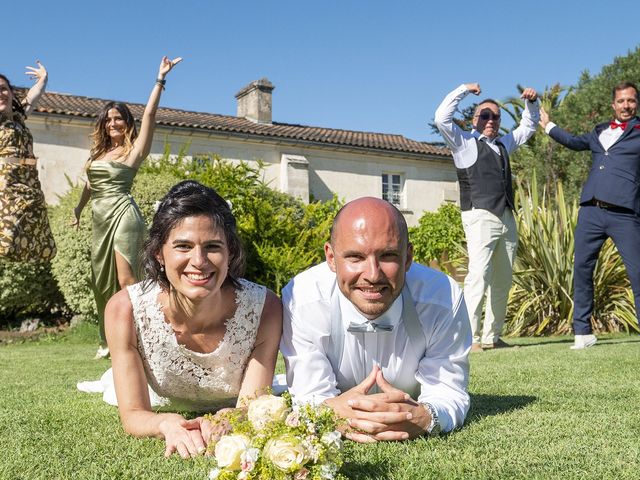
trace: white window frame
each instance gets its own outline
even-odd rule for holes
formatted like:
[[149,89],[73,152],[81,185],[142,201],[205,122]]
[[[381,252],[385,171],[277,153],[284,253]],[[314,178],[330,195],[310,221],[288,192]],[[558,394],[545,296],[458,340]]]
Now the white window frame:
[[404,182],[404,174],[397,172],[383,172],[381,175],[381,198],[388,201],[399,209],[405,208]]

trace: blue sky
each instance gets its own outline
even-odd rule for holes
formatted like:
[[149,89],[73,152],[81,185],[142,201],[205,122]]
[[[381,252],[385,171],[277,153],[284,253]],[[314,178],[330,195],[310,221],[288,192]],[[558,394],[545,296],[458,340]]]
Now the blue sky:
[[357,1],[341,0],[305,1],[131,0],[127,1],[31,0],[3,6],[3,49],[0,70],[18,85],[29,85],[23,69],[40,58],[50,72],[49,91],[144,103],[154,82],[161,55],[182,56],[186,60],[169,75],[161,105],[182,109],[236,115],[235,92],[251,81],[266,76],[276,86],[273,99],[273,121],[337,128],[400,134],[417,140],[436,141],[427,125],[443,96],[462,82],[480,82],[484,95],[502,99],[515,94],[518,83],[541,90],[555,83],[574,84],[584,69],[595,74],[616,56],[625,55],[640,43],[636,19],[637,1],[620,0],[606,10],[602,2],[582,0],[524,2],[510,1]]

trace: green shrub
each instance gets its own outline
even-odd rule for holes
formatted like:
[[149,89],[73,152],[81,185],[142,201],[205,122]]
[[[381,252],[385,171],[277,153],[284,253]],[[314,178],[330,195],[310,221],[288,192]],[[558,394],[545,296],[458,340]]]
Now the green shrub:
[[60,311],[64,304],[62,296],[58,289],[51,271],[51,265],[47,263],[36,263],[0,261],[0,326],[7,326],[28,317],[47,317],[54,311]]
[[140,173],[170,173],[174,178],[195,180],[212,187],[231,204],[238,226],[238,230],[247,254],[247,265],[246,278],[267,286],[278,293],[293,275],[323,260],[323,246],[328,237],[330,225],[341,204],[336,198],[328,202],[314,202],[308,205],[289,195],[272,189],[263,179],[263,165],[224,161],[217,155],[198,155],[190,160],[172,159],[166,154],[161,160],[148,163]]
[[456,273],[455,268],[449,261],[461,255],[461,245],[465,240],[459,207],[452,203],[443,203],[436,212],[425,212],[420,219],[418,226],[409,228],[409,234],[414,250],[414,261],[428,265],[436,260],[442,269],[452,274]]
[[[322,260],[324,243],[328,238],[330,224],[341,203],[336,199],[323,203],[318,202],[307,205],[291,196],[271,189],[263,179],[263,168],[261,164],[255,166],[242,162],[224,162],[216,155],[200,155],[194,158],[185,158],[182,153],[176,157],[170,157],[168,150],[162,158],[145,162],[136,177],[132,190],[132,194],[140,208],[148,226],[151,222],[157,203],[175,183],[187,179],[192,179],[212,187],[230,202],[247,255],[247,279],[265,285],[278,292],[293,275]],[[95,304],[90,286],[91,268],[90,264],[91,232],[90,206],[84,209],[79,230],[69,227],[72,211],[80,196],[80,186],[76,186],[60,199],[60,204],[53,209],[51,220],[59,251],[53,265],[53,271],[69,309],[90,319],[96,319]]]
[[79,229],[70,226],[73,215],[73,210],[79,199],[82,186],[72,186],[69,192],[59,198],[59,204],[52,208],[50,216],[51,227],[56,241],[58,252],[52,263],[52,271],[67,306],[74,313],[81,314],[85,319],[96,321],[97,313],[92,291],[90,286],[91,274],[90,256],[91,252],[91,208],[87,205],[82,214]]
[[[279,241],[275,241],[266,235],[262,235],[254,241],[255,252],[263,269],[259,278],[260,283],[268,285],[278,293],[292,277],[311,266],[324,261],[324,245],[329,239],[329,232],[334,216],[342,205],[335,197],[329,202],[323,203],[319,202],[310,204],[304,207],[302,216],[292,214],[280,216],[281,227]],[[267,203],[261,207],[267,207]]]
[[[535,177],[530,188],[518,188],[516,194],[519,207],[516,217],[519,235],[519,245],[514,270],[514,282],[509,296],[506,332],[515,335],[565,334],[571,331],[573,311],[572,291],[573,287],[574,247],[574,232],[577,220],[578,207],[575,201],[569,204],[565,202],[562,184],[556,184],[556,196],[538,195]],[[603,245],[594,274],[594,310],[592,323],[596,331],[638,330],[632,297],[624,265],[613,243],[609,240]]]

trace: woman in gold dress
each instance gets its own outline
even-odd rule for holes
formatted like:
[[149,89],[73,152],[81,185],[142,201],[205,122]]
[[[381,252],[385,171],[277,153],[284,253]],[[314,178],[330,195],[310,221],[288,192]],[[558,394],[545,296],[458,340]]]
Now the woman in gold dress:
[[159,69],[158,76],[144,111],[139,134],[136,129],[135,121],[128,107],[124,103],[110,102],[105,105],[98,117],[92,136],[92,144],[87,169],[87,179],[78,204],[74,210],[74,225],[79,225],[81,213],[90,198],[92,210],[92,287],[96,302],[100,331],[100,345],[95,358],[105,358],[109,356],[104,329],[104,311],[107,301],[119,290],[137,282],[139,278],[139,255],[142,248],[146,229],[142,215],[130,193],[133,181],[139,167],[150,152],[155,124],[155,117],[167,73],[182,60],[179,56],[173,60],[163,57]]
[[45,200],[38,177],[37,162],[33,152],[33,138],[25,123],[26,118],[33,110],[45,90],[48,77],[45,67],[37,60],[37,67],[27,67],[26,74],[37,80],[24,99],[18,99],[7,77],[0,73],[0,260],[40,262],[51,260],[57,252],[47,216]]

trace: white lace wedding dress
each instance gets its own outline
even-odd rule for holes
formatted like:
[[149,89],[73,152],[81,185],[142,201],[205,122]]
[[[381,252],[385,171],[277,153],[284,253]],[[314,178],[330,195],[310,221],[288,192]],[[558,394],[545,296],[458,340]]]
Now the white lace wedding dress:
[[[235,405],[236,400],[249,356],[253,349],[266,295],[265,287],[240,279],[242,288],[236,291],[236,312],[226,323],[226,332],[221,342],[213,352],[203,353],[192,351],[177,342],[175,335],[160,308],[158,301],[159,285],[153,284],[143,291],[141,283],[129,286],[128,291],[132,304],[139,351],[149,386],[152,407],[182,411],[198,411],[211,410]],[[82,391],[102,392],[104,401],[117,406],[111,369],[109,369],[98,382],[79,382],[78,389]]]

